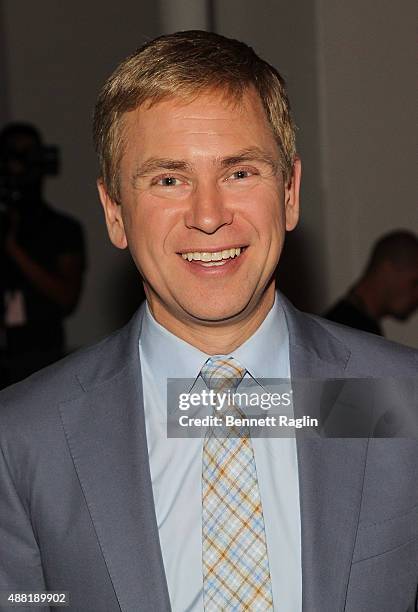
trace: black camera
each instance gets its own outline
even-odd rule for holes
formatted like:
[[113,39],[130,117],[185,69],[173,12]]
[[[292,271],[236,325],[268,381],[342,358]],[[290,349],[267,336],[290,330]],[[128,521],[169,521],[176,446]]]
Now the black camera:
[[42,177],[48,175],[57,175],[59,172],[59,152],[58,147],[41,145],[32,148],[29,150],[20,152],[11,148],[5,147],[0,150],[0,210],[5,210],[10,206],[17,205],[25,193],[31,185]]

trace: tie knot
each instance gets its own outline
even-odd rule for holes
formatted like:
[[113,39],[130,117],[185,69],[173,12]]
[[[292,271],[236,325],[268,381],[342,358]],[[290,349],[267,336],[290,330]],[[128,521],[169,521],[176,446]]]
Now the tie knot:
[[206,361],[201,370],[201,375],[205,383],[210,390],[220,391],[235,390],[240,383],[246,372],[246,370],[235,358],[221,355],[216,355],[211,357]]

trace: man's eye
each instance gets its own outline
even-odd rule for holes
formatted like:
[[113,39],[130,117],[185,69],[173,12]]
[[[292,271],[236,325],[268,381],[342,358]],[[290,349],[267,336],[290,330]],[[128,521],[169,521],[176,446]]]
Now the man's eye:
[[253,174],[251,171],[247,170],[238,170],[233,173],[229,178],[229,180],[240,180],[245,179],[249,177]]
[[157,184],[165,187],[178,186],[180,183],[179,179],[176,178],[171,176],[166,176],[168,177],[162,177],[157,180],[156,183]]

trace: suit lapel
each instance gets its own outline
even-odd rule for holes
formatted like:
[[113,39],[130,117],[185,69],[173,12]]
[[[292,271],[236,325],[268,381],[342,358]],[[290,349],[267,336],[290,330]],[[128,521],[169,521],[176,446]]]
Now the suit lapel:
[[[308,436],[297,436],[301,517],[302,559],[302,587],[303,611],[331,610],[342,611],[344,607],[360,509],[368,439],[327,439],[315,434]],[[296,416],[320,414],[323,396],[318,392],[316,398],[308,381],[347,377],[347,366],[349,359],[349,352],[346,347],[325,330],[320,324],[302,315],[283,299],[290,337],[290,360],[292,380],[296,381],[294,396],[294,407]],[[318,385],[313,385],[314,389],[318,390]]]
[[141,377],[138,354],[139,316],[125,333],[115,337],[111,346],[112,362],[125,365],[116,373],[106,361],[101,370],[82,382],[85,392],[82,396],[61,405],[60,411],[69,447],[97,536],[122,611],[127,612],[136,609],[155,611],[169,610],[170,606],[155,514],[150,474],[143,407]]

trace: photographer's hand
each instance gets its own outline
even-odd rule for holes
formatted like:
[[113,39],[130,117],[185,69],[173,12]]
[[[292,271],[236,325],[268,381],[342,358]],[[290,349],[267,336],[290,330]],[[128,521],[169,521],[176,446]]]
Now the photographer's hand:
[[15,255],[16,251],[19,247],[17,240],[17,233],[20,222],[20,218],[19,214],[15,209],[11,209],[9,216],[9,227],[4,243],[4,251],[10,258],[15,259]]

